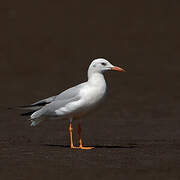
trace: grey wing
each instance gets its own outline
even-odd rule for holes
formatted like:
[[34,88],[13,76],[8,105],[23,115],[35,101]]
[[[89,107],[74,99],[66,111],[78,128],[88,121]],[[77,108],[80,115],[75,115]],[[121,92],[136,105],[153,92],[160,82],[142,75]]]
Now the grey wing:
[[84,83],[81,84],[77,86],[75,86],[64,91],[55,97],[55,98],[51,103],[47,104],[39,110],[33,113],[31,116],[32,119],[38,118],[43,115],[50,116],[55,116],[55,112],[56,110],[66,106],[69,103],[77,101],[80,99],[80,95],[79,94],[80,90],[84,85]]
[[57,97],[56,96],[52,96],[52,97],[47,98],[36,102],[32,104],[23,106],[19,106],[19,108],[30,110],[34,110],[34,111],[39,109],[46,105],[47,104],[51,103],[53,101],[55,101],[53,100]]
[[82,83],[78,85],[68,89],[64,91],[55,97],[54,101],[55,99],[55,101],[60,100],[65,100],[70,99],[76,97],[79,93],[80,89],[85,86],[85,83]]
[[32,104],[23,106],[20,106],[20,108],[32,110],[37,110],[50,103],[54,101],[61,100],[63,101],[66,100],[76,97],[80,90],[84,85],[84,83],[80,84],[71,88],[70,88],[55,96],[50,97],[36,102]]

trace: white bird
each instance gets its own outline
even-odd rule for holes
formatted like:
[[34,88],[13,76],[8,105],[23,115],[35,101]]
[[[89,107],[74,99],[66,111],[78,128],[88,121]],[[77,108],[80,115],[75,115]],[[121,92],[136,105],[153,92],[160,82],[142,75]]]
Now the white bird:
[[33,111],[21,114],[30,116],[31,126],[35,126],[40,123],[43,119],[43,117],[57,117],[61,119],[69,119],[70,123],[69,125],[70,141],[71,143],[70,148],[88,149],[92,149],[94,147],[87,147],[83,146],[81,135],[81,126],[79,122],[78,126],[79,142],[79,146],[77,147],[73,146],[72,125],[72,120],[80,117],[84,115],[91,110],[97,105],[99,104],[105,95],[106,91],[106,84],[103,73],[109,70],[114,70],[124,72],[122,68],[115,66],[103,58],[99,58],[92,61],[88,69],[88,80],[85,82],[73,87],[66,90],[59,94],[60,95],[50,97],[46,99],[41,100],[35,103],[31,104],[27,106],[20,106],[26,109],[30,109]]

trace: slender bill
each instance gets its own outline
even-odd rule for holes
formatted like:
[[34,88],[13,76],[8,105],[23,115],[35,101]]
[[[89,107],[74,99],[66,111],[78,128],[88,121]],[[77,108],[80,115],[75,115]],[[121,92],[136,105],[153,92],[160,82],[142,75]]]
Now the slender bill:
[[112,68],[110,69],[113,70],[121,72],[125,72],[125,70],[119,67],[115,66]]

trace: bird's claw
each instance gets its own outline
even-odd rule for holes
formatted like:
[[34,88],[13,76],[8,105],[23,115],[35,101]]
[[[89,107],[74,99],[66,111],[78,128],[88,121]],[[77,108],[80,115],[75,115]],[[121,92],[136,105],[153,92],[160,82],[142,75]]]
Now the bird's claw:
[[75,147],[77,146],[71,146],[71,149],[82,149],[87,150],[95,148],[93,147],[87,147],[81,146]]
[[86,150],[93,149],[95,147],[87,147],[81,146],[78,148]]

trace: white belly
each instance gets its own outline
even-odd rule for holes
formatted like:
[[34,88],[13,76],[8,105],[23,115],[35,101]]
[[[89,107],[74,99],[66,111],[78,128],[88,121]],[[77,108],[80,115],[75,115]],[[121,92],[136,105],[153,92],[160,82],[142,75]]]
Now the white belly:
[[103,98],[105,96],[106,90],[106,86],[86,86],[88,87],[84,87],[81,91],[80,93],[81,97],[82,105],[87,108],[90,108],[97,105]]
[[92,82],[87,82],[82,88],[79,92],[80,99],[67,104],[65,107],[61,108],[57,111],[56,110],[57,115],[63,116],[66,117],[77,117],[81,116],[85,114],[92,109],[98,105],[102,100],[105,95],[106,91],[106,84],[104,78],[100,77],[102,78],[96,79],[94,80],[97,80]]

